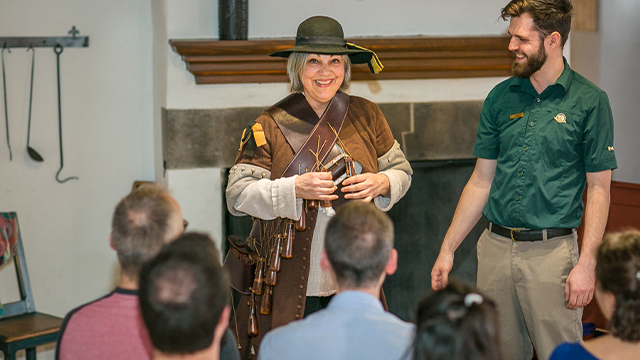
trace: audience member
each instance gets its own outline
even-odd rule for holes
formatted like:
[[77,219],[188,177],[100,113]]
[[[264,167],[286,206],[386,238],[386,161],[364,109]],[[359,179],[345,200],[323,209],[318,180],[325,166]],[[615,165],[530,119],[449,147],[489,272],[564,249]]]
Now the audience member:
[[318,359],[398,359],[409,353],[415,329],[414,325],[403,321],[385,310],[379,298],[381,288],[386,276],[395,273],[397,265],[397,252],[393,248],[394,236],[393,225],[389,217],[372,204],[361,202],[349,202],[338,209],[337,213],[328,224],[321,264],[322,271],[330,271],[337,284],[337,293],[330,301],[327,307],[303,319],[275,329],[266,334],[259,348],[258,355],[259,360]]
[[565,343],[556,348],[550,359],[555,360],[566,359],[570,360],[617,359],[640,359],[640,231],[634,230],[607,235],[598,249],[596,271],[596,285],[595,296],[598,304],[605,318],[609,320],[608,327],[610,334],[601,336],[582,344],[578,343]]
[[178,359],[203,359],[214,360],[219,359],[220,353],[221,341],[229,323],[230,310],[228,294],[228,279],[221,266],[218,253],[210,238],[204,234],[189,233],[183,235],[174,242],[161,250],[158,255],[144,266],[140,275],[140,305],[142,316],[155,350],[153,358],[157,360]]
[[[141,266],[158,253],[164,244],[174,240],[184,231],[185,225],[179,205],[170,195],[166,189],[156,185],[145,185],[136,189],[119,202],[113,215],[110,245],[117,253],[121,271],[118,286],[108,295],[70,311],[65,318],[59,336],[55,359],[62,360],[90,359],[97,360],[127,359],[146,360],[151,359],[152,347],[141,319],[138,303],[138,277]],[[238,359],[237,348],[233,335],[229,331],[225,348],[226,359]]]
[[414,360],[497,360],[501,359],[499,343],[497,312],[494,302],[480,294],[476,289],[457,282],[450,279],[447,286],[443,289],[430,295],[420,302],[417,313],[417,326],[414,351]]

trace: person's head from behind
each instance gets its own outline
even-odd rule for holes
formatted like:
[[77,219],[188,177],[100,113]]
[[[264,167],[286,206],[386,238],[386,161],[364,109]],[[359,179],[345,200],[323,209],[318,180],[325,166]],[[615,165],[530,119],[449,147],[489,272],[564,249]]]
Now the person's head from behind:
[[546,63],[548,55],[547,49],[554,51],[561,55],[570,31],[573,7],[570,0],[512,0],[501,10],[501,19],[510,21],[509,33],[511,37],[509,48],[516,56],[512,69],[514,75],[523,78],[528,78],[541,68]]
[[431,294],[422,300],[417,308],[417,325],[414,352],[414,360],[496,360],[501,358],[498,339],[497,311],[494,303],[482,295],[475,289],[450,279],[447,287]]
[[228,302],[227,277],[219,262],[219,254],[212,241],[206,234],[186,233],[160,251],[157,256],[144,265],[140,275],[140,288],[139,292],[141,313],[153,344],[159,353],[171,355],[184,355],[210,351],[219,354],[220,341],[228,324],[230,312]]
[[612,335],[624,341],[631,342],[640,341],[640,231],[631,230],[617,233],[608,234],[604,239],[599,248],[597,257],[596,274],[597,281],[595,295],[598,303],[604,315],[609,321],[608,327]]
[[326,232],[324,254],[320,264],[324,270],[332,270],[341,289],[373,288],[382,284],[385,276],[393,274],[397,266],[397,251],[393,248],[394,242],[394,230],[392,221],[385,213],[379,210],[372,204],[359,201],[353,201],[341,206],[329,222]]
[[137,281],[139,272],[142,265],[151,258],[156,255],[163,245],[177,238],[184,230],[184,225],[180,208],[176,201],[171,197],[167,189],[157,185],[150,184],[142,186],[134,190],[119,202],[114,212],[112,220],[112,229],[110,237],[111,246],[116,250],[123,274],[132,280]]

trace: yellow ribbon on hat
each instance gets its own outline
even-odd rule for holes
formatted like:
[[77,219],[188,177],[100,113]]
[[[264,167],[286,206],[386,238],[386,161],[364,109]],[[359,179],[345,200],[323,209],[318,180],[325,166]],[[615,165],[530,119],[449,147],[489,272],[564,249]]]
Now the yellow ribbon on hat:
[[376,54],[376,53],[371,50],[359,46],[352,43],[346,43],[346,44],[348,48],[353,49],[362,50],[371,53],[372,55],[371,60],[366,64],[368,65],[370,70],[375,74],[379,73],[383,70],[384,66],[381,62]]

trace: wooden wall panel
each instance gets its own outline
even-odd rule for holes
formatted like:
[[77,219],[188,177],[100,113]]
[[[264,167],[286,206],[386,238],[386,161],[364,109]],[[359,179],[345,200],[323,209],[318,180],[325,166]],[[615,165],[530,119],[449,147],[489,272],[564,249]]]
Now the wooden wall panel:
[[598,28],[598,0],[573,0],[572,3],[574,7],[574,14],[572,22],[573,29],[579,31],[592,32],[596,32]]
[[[612,232],[624,230],[628,228],[633,228],[640,229],[640,184],[629,183],[613,181],[611,185],[611,202],[606,232]],[[599,309],[595,299],[584,308],[583,322],[594,322],[598,328],[606,328],[606,320]],[[582,224],[578,230],[579,241],[581,241],[584,229]],[[586,202],[586,190],[582,200]]]

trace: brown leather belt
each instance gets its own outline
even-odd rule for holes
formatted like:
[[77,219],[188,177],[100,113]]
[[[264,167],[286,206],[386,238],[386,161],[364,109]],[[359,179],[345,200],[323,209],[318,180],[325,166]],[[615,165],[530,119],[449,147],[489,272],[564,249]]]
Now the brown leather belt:
[[[539,230],[531,229],[506,228],[494,223],[489,223],[487,227],[491,232],[504,237],[510,238],[514,241],[525,241],[530,242],[541,241],[544,239],[543,234],[544,230],[540,229]],[[568,235],[572,233],[574,229],[568,228],[550,228],[546,229],[547,234],[547,239]]]

